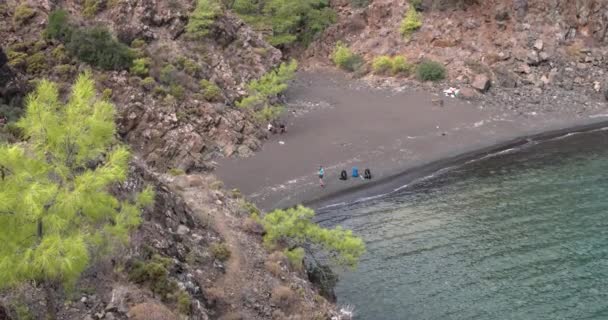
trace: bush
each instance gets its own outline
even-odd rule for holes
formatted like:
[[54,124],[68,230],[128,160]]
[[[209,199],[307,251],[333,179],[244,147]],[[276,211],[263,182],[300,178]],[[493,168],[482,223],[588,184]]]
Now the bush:
[[160,82],[168,85],[174,83],[176,79],[177,73],[178,72],[176,68],[171,64],[167,64],[161,69],[159,77]]
[[26,53],[14,51],[8,51],[7,54],[8,59],[8,63],[11,67],[16,68],[22,68],[26,66],[26,58],[27,60],[28,56]]
[[67,54],[63,45],[59,45],[51,51],[51,54],[56,63],[68,63],[70,60]]
[[364,8],[368,6],[369,4],[369,0],[351,0],[351,6],[355,8]]
[[206,100],[211,102],[218,101],[222,98],[222,92],[218,85],[206,79],[202,79],[199,83],[205,99]]
[[271,299],[272,303],[278,306],[284,310],[288,308],[295,299],[295,293],[289,288],[285,286],[280,285],[272,289]]
[[337,66],[345,70],[350,72],[355,71],[363,65],[363,61],[361,57],[353,53],[344,43],[338,42],[331,56],[333,62]]
[[131,42],[131,47],[135,49],[140,49],[144,48],[147,44],[145,41],[145,40],[140,39],[136,39]]
[[393,60],[388,56],[380,56],[373,59],[372,67],[375,74],[384,74],[388,72],[390,70],[392,70],[393,64]]
[[190,315],[191,311],[192,302],[190,297],[188,293],[182,290],[180,290],[177,296],[177,308],[179,313],[186,315]]
[[188,58],[182,57],[181,57],[177,59],[176,63],[178,67],[178,68],[182,70],[189,75],[194,76],[201,71],[202,68],[193,60]]
[[446,72],[444,66],[437,62],[428,60],[419,64],[416,70],[416,73],[419,80],[424,81],[436,81],[441,80],[445,78]]
[[84,16],[90,18],[94,17],[99,11],[101,9],[105,2],[105,0],[85,0],[84,4],[83,13]]
[[41,52],[39,52],[27,57],[26,60],[27,72],[33,74],[35,74],[43,71],[47,69],[48,67],[45,55]]
[[210,251],[214,258],[221,261],[225,261],[229,259],[231,255],[231,253],[229,249],[226,244],[222,243],[215,243],[210,246]]
[[82,61],[107,70],[120,70],[129,68],[132,64],[134,56],[130,48],[116,40],[105,27],[95,27],[90,29],[79,29],[73,31],[70,40],[66,46],[67,50],[74,56]]
[[130,69],[130,72],[135,75],[142,77],[146,77],[148,75],[149,71],[150,60],[146,58],[141,58],[133,60],[133,64]]
[[179,100],[181,100],[183,97],[185,93],[185,89],[180,85],[176,84],[171,84],[169,88],[169,94]]
[[406,15],[402,21],[400,27],[400,32],[403,37],[409,37],[415,31],[419,29],[422,25],[422,21],[419,13],[415,9],[411,8],[407,11]]
[[44,36],[51,39],[56,39],[62,41],[68,41],[71,35],[72,28],[69,24],[69,17],[67,11],[60,9],[59,10],[55,10],[50,13],[47,26],[44,32]]
[[412,8],[418,11],[421,9],[422,5],[422,0],[409,0],[410,8]]
[[168,170],[168,173],[173,176],[177,176],[184,175],[185,173],[185,171],[181,169],[177,168],[172,168]]
[[15,25],[20,26],[24,25],[26,23],[32,18],[36,15],[36,11],[30,7],[30,6],[25,3],[23,3],[16,7],[13,18],[13,21]]
[[265,215],[262,220],[262,224],[266,231],[264,238],[264,244],[268,247],[275,247],[280,244],[285,244],[289,247],[301,247],[304,245],[313,245],[317,246],[328,253],[331,258],[339,265],[352,267],[356,265],[360,256],[365,252],[365,245],[361,239],[353,235],[352,231],[342,229],[338,227],[334,229],[327,229],[315,224],[312,220],[315,214],[313,210],[302,206],[298,206],[284,210],[275,210]]
[[276,97],[288,88],[288,81],[293,78],[297,69],[297,62],[291,59],[290,63],[282,63],[278,68],[263,75],[260,79],[251,81],[247,84],[247,88],[249,95],[237,103],[238,107],[254,110],[256,118],[261,121],[276,119],[285,110],[282,106],[271,103],[271,99]]
[[269,43],[275,46],[284,46],[289,45],[295,42],[305,44],[309,43],[326,28],[335,21],[336,17],[335,12],[331,9],[328,0],[235,0],[231,7],[241,18],[259,30],[268,30],[272,33],[268,36]]
[[222,13],[222,9],[218,0],[197,0],[195,9],[191,14],[185,31],[193,38],[201,38],[208,35],[210,27],[214,23],[216,18]]
[[303,262],[305,254],[305,252],[303,248],[299,247],[291,250],[285,249],[284,253],[287,258],[289,262],[291,267],[295,270],[302,270],[303,266]]
[[151,90],[155,88],[156,83],[155,79],[151,77],[147,77],[143,79],[141,83],[143,87],[147,90]]
[[177,284],[173,281],[169,279],[169,273],[168,269],[172,264],[171,259],[162,257],[158,255],[153,255],[151,259],[146,261],[140,261],[142,260],[135,261],[133,265],[128,272],[128,277],[130,281],[140,284],[148,284],[153,293],[158,294],[165,302],[177,289]]
[[406,58],[403,56],[398,56],[393,58],[391,71],[394,75],[411,72],[412,68],[413,68],[412,64],[408,63]]

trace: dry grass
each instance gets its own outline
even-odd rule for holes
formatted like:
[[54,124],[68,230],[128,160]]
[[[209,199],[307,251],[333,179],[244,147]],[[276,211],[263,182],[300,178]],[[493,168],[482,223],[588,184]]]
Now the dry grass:
[[292,305],[296,299],[295,293],[289,288],[285,286],[280,285],[273,288],[271,296],[271,302],[279,307],[284,310],[288,310]]
[[210,304],[215,306],[219,305],[225,301],[226,297],[225,298],[225,293],[223,289],[215,287],[212,287],[205,290],[204,291],[204,296],[205,298]]
[[264,265],[266,270],[276,277],[280,277],[283,271],[279,263],[272,261],[265,261]]
[[578,43],[574,43],[570,45],[566,47],[565,46],[565,51],[568,56],[572,58],[580,58],[582,54],[581,52],[582,48],[582,46]]
[[264,227],[259,223],[255,220],[249,217],[244,220],[243,225],[243,229],[247,232],[254,234],[258,234],[260,235],[264,233]]
[[168,309],[162,305],[154,303],[143,303],[135,306],[129,310],[128,315],[129,319],[136,320],[174,320],[179,318]]
[[219,318],[219,320],[242,320],[244,319],[242,315],[238,312],[228,312]]

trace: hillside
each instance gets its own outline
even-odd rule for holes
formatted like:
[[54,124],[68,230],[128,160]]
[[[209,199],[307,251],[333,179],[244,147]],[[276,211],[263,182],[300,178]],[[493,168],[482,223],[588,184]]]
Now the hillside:
[[[415,88],[438,95],[450,86],[460,89],[458,97],[491,109],[532,119],[557,113],[574,118],[605,111],[608,94],[608,75],[606,68],[608,52],[608,4],[602,1],[526,0],[459,1],[447,0],[331,0],[283,1],[285,7],[272,7],[276,2],[223,1],[201,0],[8,0],[0,4],[0,142],[25,143],[14,122],[22,116],[26,97],[43,78],[56,82],[64,99],[78,74],[91,73],[101,98],[115,105],[119,137],[133,151],[128,180],[111,190],[121,196],[150,184],[156,188],[155,206],[143,212],[143,222],[131,236],[131,242],[114,254],[97,258],[72,291],[57,288],[59,319],[349,319],[349,313],[334,304],[332,292],[310,282],[319,275],[291,261],[284,251],[269,250],[263,243],[264,229],[255,219],[258,210],[236,190],[226,190],[212,173],[217,160],[226,157],[249,157],[260,148],[268,135],[264,126],[281,111],[282,95],[296,65],[285,63],[294,56],[301,67],[313,71],[339,71],[336,47],[341,49],[348,61],[341,70],[378,87]],[[47,308],[42,288],[32,283],[0,292],[0,319],[43,319]],[[420,67],[431,61],[433,78],[426,78]],[[443,107],[442,97],[432,100]],[[65,15],[53,17],[60,8]]]

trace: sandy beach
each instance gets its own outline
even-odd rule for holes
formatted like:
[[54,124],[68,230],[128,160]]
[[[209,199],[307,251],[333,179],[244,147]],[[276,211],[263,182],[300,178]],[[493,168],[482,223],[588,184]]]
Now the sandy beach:
[[[237,188],[252,201],[264,210],[304,203],[316,207],[344,201],[351,201],[380,194],[398,187],[419,176],[431,173],[457,160],[506,148],[510,144],[522,143],[517,138],[554,130],[602,122],[608,119],[602,114],[574,117],[557,113],[528,115],[515,114],[482,107],[476,103],[444,96],[442,92],[424,92],[409,88],[373,88],[363,81],[348,79],[340,73],[300,73],[286,94],[289,112],[286,116],[287,133],[271,135],[259,152],[249,158],[225,159],[218,162],[216,173],[228,188]],[[374,177],[370,182],[351,178],[347,181],[338,180],[341,170],[351,171],[352,166],[357,166],[361,174],[365,168],[370,168]],[[325,188],[321,188],[317,176],[319,165],[326,167]],[[444,101],[443,106],[432,102],[438,98]]]

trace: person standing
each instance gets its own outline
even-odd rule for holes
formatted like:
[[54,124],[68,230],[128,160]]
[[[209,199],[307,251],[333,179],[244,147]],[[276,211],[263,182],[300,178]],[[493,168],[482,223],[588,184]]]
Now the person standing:
[[325,185],[324,184],[323,177],[324,179],[324,170],[323,166],[320,166],[319,169],[318,173],[320,184],[320,185],[323,189]]

